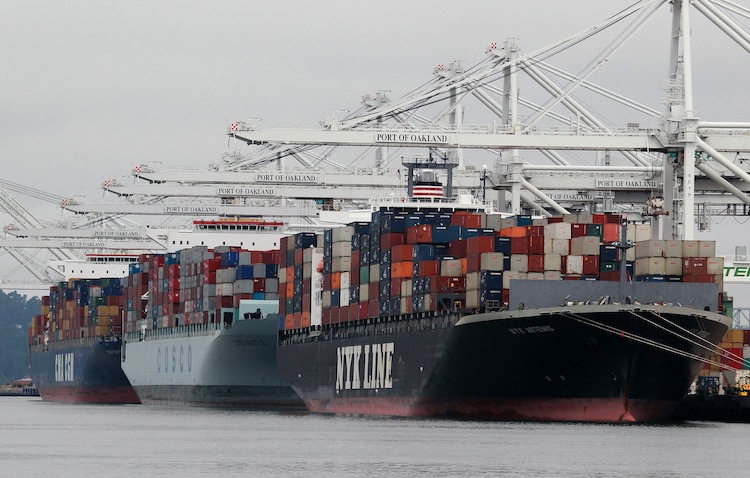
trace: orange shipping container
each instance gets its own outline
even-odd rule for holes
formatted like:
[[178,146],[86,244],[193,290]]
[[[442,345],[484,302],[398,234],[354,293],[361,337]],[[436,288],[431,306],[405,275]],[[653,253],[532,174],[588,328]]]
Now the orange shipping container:
[[413,274],[413,261],[403,261],[391,264],[391,278],[412,278]]
[[526,227],[520,226],[516,226],[514,227],[504,228],[500,230],[500,237],[526,237],[528,231]]

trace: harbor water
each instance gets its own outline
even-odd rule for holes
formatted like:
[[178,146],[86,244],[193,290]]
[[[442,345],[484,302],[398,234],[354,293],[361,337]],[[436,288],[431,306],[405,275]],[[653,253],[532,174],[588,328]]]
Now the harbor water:
[[386,476],[390,477],[485,476],[522,477],[672,477],[747,476],[741,457],[747,451],[749,425],[697,422],[684,422],[660,425],[609,425],[565,423],[486,422],[426,419],[406,419],[224,410],[218,409],[154,407],[135,405],[83,405],[44,402],[37,397],[0,397],[0,476],[136,478],[141,477],[311,477]]

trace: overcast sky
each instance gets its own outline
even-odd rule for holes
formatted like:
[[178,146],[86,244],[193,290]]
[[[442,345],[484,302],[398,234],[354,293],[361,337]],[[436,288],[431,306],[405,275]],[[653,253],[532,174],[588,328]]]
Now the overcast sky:
[[[250,117],[263,118],[264,124],[316,122],[330,116],[335,109],[357,110],[363,94],[387,89],[394,100],[431,79],[435,65],[462,59],[468,66],[483,60],[488,44],[518,37],[520,48],[528,53],[598,22],[632,4],[634,0],[505,1],[383,0],[376,2],[325,0],[314,2],[225,1],[41,1],[33,2],[4,2],[0,21],[0,154],[3,166],[2,179],[67,196],[80,195],[101,196],[100,184],[107,178],[127,176],[135,165],[154,162],[157,167],[203,168],[242,145],[228,144],[225,129],[229,122]],[[747,120],[749,66],[748,55],[693,9],[695,62],[695,108],[705,120]],[[667,5],[591,80],[662,110],[667,75],[671,13]],[[589,61],[586,53],[602,46],[593,43],[572,56]],[[32,211],[37,211],[34,200],[18,196]],[[6,214],[0,214],[3,225],[11,220]]]

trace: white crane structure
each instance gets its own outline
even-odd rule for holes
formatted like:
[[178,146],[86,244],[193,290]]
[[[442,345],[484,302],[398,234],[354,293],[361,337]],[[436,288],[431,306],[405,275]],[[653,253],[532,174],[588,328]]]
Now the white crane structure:
[[[664,237],[693,238],[696,203],[703,214],[730,213],[747,214],[750,198],[747,193],[748,173],[745,161],[738,165],[726,156],[750,152],[750,123],[702,122],[693,108],[690,4],[697,9],[746,50],[750,51],[750,35],[720,9],[748,18],[749,10],[733,2],[714,0],[642,0],[590,28],[531,53],[522,53],[515,39],[489,46],[487,59],[470,68],[463,68],[459,62],[437,66],[433,80],[407,97],[362,110],[340,121],[332,121],[317,127],[274,127],[261,129],[258,122],[236,122],[229,127],[228,135],[264,149],[254,162],[244,159],[236,165],[266,164],[283,154],[311,153],[312,147],[359,146],[386,148],[429,148],[452,151],[455,158],[462,157],[461,151],[471,149],[491,152],[496,158],[487,177],[501,194],[496,198],[501,207],[507,200],[509,212],[519,213],[523,205],[567,213],[565,206],[544,191],[564,190],[581,192],[582,197],[597,191],[602,198],[611,192],[616,203],[645,203],[650,196],[664,198],[664,208],[646,212],[662,215]],[[666,112],[660,112],[591,83],[588,79],[602,66],[663,7],[672,6],[672,31]],[[548,58],[602,32],[621,24],[623,30],[576,76],[548,64]],[[582,90],[619,103],[651,119],[654,125],[645,129],[633,122],[619,128],[611,127],[574,95]],[[479,101],[496,118],[479,126],[463,122],[464,104],[470,97]],[[561,151],[597,152],[605,156],[605,164],[572,164],[562,156]],[[542,103],[523,98],[518,94],[522,73],[549,96]],[[539,151],[549,164],[533,164],[522,159],[521,152]],[[429,121],[424,110],[438,110]],[[616,153],[617,161],[609,161]]]
[[[25,221],[11,199],[0,203],[20,224],[5,231],[16,238],[0,241],[3,250],[12,251],[19,263],[28,259],[16,253],[24,248],[40,248],[77,254],[84,251],[168,250],[168,238],[129,220],[133,216],[148,216],[166,221],[211,217],[258,217],[283,220],[292,230],[341,222],[351,209],[366,209],[375,197],[398,199],[407,195],[407,162],[415,158],[434,158],[456,166],[451,194],[469,193],[492,203],[497,210],[518,213],[525,211],[546,215],[582,210],[622,211],[652,217],[660,226],[653,229],[666,238],[693,238],[697,215],[699,230],[705,226],[703,218],[712,215],[750,215],[750,162],[732,160],[750,154],[750,122],[702,122],[693,105],[690,14],[697,10],[749,53],[750,35],[733,18],[750,18],[750,9],[728,0],[640,0],[596,25],[529,53],[522,51],[516,38],[487,46],[485,59],[467,68],[460,60],[435,66],[431,80],[397,101],[385,90],[363,96],[357,111],[335,110],[327,120],[313,125],[266,125],[257,117],[230,124],[228,136],[252,146],[249,151],[229,153],[206,171],[156,171],[145,164],[132,170],[133,184],[107,179],[104,200],[62,200],[62,210],[75,214],[76,220],[59,228]],[[660,10],[672,7],[671,39],[665,108],[655,109],[596,84],[591,80]],[[594,38],[599,50],[574,75],[551,61]],[[613,124],[614,115],[595,112],[590,105],[600,102],[616,106],[624,125]],[[597,41],[608,34],[609,41]]]

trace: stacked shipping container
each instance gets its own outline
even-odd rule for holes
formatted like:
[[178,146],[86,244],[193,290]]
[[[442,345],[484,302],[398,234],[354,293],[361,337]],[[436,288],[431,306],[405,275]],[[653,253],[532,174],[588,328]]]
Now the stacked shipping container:
[[[294,286],[287,284],[282,316],[286,310],[285,330],[309,326],[316,294],[306,281],[311,279],[304,271],[319,268],[322,274],[322,325],[446,310],[465,309],[476,311],[497,309],[508,304],[510,286],[513,279],[542,280],[620,280],[621,252],[617,245],[621,239],[621,219],[619,215],[583,214],[535,220],[528,216],[505,217],[461,211],[451,213],[390,209],[374,212],[370,223],[354,223],[316,236],[309,232],[283,241],[287,251],[285,268],[287,280],[295,282]],[[653,241],[649,224],[629,224],[627,238],[639,245],[626,251],[626,275],[629,280],[711,282],[722,283],[722,260],[715,257],[714,241]],[[323,249],[322,262],[312,261],[315,246]]]
[[50,288],[50,295],[42,298],[41,314],[34,317],[29,332],[29,344],[42,343],[46,331],[50,341],[56,341],[88,337],[116,335],[122,333],[122,310],[126,300],[120,278],[115,279],[92,279],[82,280],[72,279],[67,282],[62,282]]

